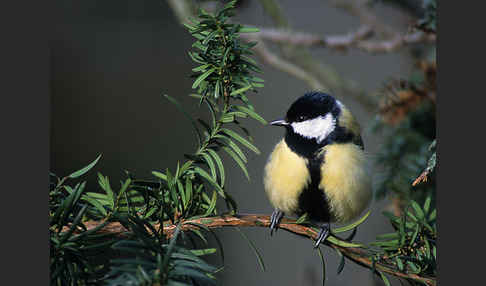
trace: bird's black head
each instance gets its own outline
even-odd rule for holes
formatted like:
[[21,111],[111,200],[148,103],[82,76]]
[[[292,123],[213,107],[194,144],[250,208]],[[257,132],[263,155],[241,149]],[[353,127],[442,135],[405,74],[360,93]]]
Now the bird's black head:
[[299,98],[291,105],[284,119],[274,121],[269,124],[286,127],[287,132],[285,139],[290,148],[296,152],[306,157],[312,157],[317,150],[325,145],[337,140],[348,139],[352,134],[348,135],[347,130],[338,124],[339,115],[341,114],[343,106],[340,102],[330,95],[319,92],[310,92]]
[[297,122],[301,122],[314,119],[319,117],[323,117],[330,113],[332,116],[337,117],[339,112],[336,99],[328,94],[317,92],[310,92],[299,98],[291,105],[286,115],[286,121],[292,123]]

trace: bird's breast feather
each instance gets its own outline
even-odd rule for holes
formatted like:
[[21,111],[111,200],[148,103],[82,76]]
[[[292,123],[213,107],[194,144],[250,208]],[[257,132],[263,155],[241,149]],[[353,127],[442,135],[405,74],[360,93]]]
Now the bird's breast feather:
[[287,145],[283,139],[276,146],[270,156],[265,168],[264,180],[265,190],[269,199],[273,206],[287,213],[292,213],[298,209],[298,200],[301,193],[310,182],[310,174],[307,165],[307,160],[293,152]]
[[321,180],[319,184],[319,188],[324,191],[328,200],[331,211],[338,222],[347,222],[353,219],[357,216],[366,208],[370,201],[372,192],[371,187],[371,179],[367,169],[367,162],[365,153],[356,145],[352,143],[347,143],[343,144],[332,144],[328,145],[323,148],[324,162],[321,166]]

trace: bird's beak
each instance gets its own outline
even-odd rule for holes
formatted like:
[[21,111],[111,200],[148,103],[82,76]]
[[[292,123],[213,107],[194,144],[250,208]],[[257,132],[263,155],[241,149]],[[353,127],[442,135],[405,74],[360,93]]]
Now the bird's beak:
[[290,124],[285,120],[283,119],[278,119],[280,120],[275,120],[271,122],[270,121],[270,125],[279,126],[286,126]]

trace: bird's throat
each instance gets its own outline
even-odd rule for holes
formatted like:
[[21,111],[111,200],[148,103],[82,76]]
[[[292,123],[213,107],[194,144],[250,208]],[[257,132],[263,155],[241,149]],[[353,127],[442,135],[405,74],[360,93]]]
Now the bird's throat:
[[319,144],[315,138],[307,138],[300,135],[296,133],[290,128],[288,128],[285,137],[285,142],[293,152],[297,153],[300,156],[310,159],[314,157],[320,148],[324,147],[328,142],[325,140]]

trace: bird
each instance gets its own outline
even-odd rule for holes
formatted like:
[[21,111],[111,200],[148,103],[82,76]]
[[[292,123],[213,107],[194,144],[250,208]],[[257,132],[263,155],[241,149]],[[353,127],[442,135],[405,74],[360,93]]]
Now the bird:
[[265,192],[274,209],[270,219],[270,234],[276,231],[283,216],[287,214],[300,216],[306,213],[309,222],[320,228],[314,247],[318,247],[328,236],[331,230],[330,223],[348,223],[357,217],[369,206],[372,196],[371,178],[368,169],[367,155],[365,154],[360,125],[348,109],[343,103],[327,93],[314,91],[306,93],[292,103],[284,118],[270,122],[271,126],[280,126],[285,128],[285,136],[278,142],[269,156],[265,166],[263,179]]

